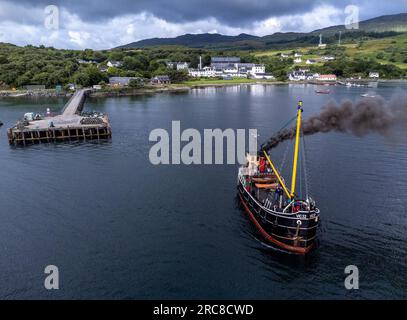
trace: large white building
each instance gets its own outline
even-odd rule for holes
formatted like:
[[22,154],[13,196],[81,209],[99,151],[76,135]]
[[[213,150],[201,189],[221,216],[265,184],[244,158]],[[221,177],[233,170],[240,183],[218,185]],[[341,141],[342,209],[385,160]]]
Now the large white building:
[[211,60],[211,67],[217,69],[222,69],[231,66],[231,65],[240,64],[241,60],[239,57],[212,57]]
[[251,69],[250,73],[252,74],[256,74],[261,73],[259,74],[264,74],[266,71],[265,65],[259,64],[261,65],[253,65],[253,67]]
[[262,79],[267,78],[272,78],[272,74],[266,74],[266,70],[265,65],[260,64],[248,63],[241,63],[240,58],[236,57],[213,57],[212,60],[211,67],[206,67],[202,68],[201,63],[197,69],[189,69],[189,74],[191,77],[202,78],[220,77],[237,78],[245,78],[249,77]]
[[189,74],[191,77],[202,78],[210,78],[215,77],[217,76],[216,69],[209,67],[205,67],[201,69],[189,69]]

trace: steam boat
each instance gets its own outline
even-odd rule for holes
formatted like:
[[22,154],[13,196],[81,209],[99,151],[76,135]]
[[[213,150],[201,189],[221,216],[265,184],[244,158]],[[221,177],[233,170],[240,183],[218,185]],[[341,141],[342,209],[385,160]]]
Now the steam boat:
[[238,194],[242,204],[250,219],[267,242],[285,251],[304,255],[308,253],[315,247],[320,219],[320,211],[316,206],[315,201],[307,195],[307,191],[305,197],[296,193],[298,160],[300,151],[301,127],[302,113],[304,112],[300,101],[296,118],[295,142],[291,189],[288,188],[285,181],[270,158],[268,147],[262,146],[261,151],[256,154],[248,154],[246,164],[238,170]]

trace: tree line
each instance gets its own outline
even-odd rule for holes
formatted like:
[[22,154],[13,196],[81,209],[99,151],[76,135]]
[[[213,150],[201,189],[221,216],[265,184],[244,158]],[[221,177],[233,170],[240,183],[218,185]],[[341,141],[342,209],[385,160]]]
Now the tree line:
[[[212,56],[240,56],[242,62],[265,64],[267,72],[271,72],[279,80],[287,80],[287,74],[293,70],[293,59],[281,59],[279,55],[269,56],[259,56],[250,51],[210,50],[172,46],[143,49],[118,49],[101,51],[87,50],[60,50],[50,47],[38,46],[40,47],[29,46],[21,47],[9,44],[0,44],[0,88],[21,88],[28,85],[44,85],[48,88],[54,88],[58,85],[66,86],[71,83],[83,86],[108,83],[109,77],[120,76],[137,77],[147,79],[159,75],[169,75],[171,80],[176,83],[188,80],[187,72],[168,69],[166,62],[171,61],[177,62],[182,61],[188,62],[192,68],[198,68],[200,55],[204,65],[210,65]],[[356,58],[346,56],[343,48],[336,46],[329,46],[322,54],[334,54],[338,59],[326,63],[322,66],[312,66],[312,71],[323,73],[333,73],[340,77],[361,76],[367,76],[370,71],[379,71],[384,78],[398,78],[406,75],[405,70],[401,69],[394,64],[387,64],[378,60],[383,58],[383,53],[378,53],[376,59],[369,57]],[[120,67],[107,67],[107,61],[120,61],[124,64]],[[394,56],[402,54],[395,49],[389,53]]]

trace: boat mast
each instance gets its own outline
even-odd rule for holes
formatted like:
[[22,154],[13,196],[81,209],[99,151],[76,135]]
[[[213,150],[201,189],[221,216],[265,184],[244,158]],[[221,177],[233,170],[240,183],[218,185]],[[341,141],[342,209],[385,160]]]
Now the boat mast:
[[264,154],[270,165],[279,182],[283,189],[289,199],[291,199],[291,195],[288,190],[284,183],[284,182],[274,165],[270,158],[268,154],[265,150],[263,150]]
[[295,148],[294,155],[293,167],[292,180],[291,196],[294,197],[295,195],[296,186],[297,174],[297,166],[298,162],[299,146],[300,138],[301,124],[302,116],[303,108],[302,110],[303,103],[301,100],[298,105],[297,123],[296,134]]

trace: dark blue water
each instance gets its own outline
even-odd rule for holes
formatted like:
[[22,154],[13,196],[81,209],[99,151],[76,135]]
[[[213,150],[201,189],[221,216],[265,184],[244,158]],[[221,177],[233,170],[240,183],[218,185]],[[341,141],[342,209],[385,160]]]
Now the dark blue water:
[[[63,106],[63,100],[0,100],[0,120],[6,124],[0,131],[0,298],[113,298],[170,299],[221,298],[302,299],[325,298],[407,298],[407,198],[407,141],[405,132],[400,132],[395,140],[387,140],[377,134],[362,139],[338,133],[320,134],[306,139],[311,195],[317,200],[323,219],[319,249],[306,258],[282,253],[263,246],[236,199],[236,184],[237,166],[152,166],[149,162],[149,133],[156,128],[170,129],[172,120],[180,120],[182,129],[259,128],[260,140],[264,140],[295,114],[297,100],[304,99],[305,117],[318,111],[328,100],[357,99],[367,89],[334,87],[331,95],[315,95],[313,86],[298,85],[280,86],[244,86],[200,89],[184,94],[158,94],[151,97],[90,99],[86,108],[108,113],[113,127],[113,138],[110,143],[41,145],[22,149],[9,147],[5,130],[27,111],[43,112],[50,105],[55,112]],[[44,289],[44,267],[55,264],[60,270],[60,291],[49,292]],[[344,268],[349,265],[357,265],[360,271],[360,290],[349,292],[344,287]],[[407,87],[401,84],[382,84],[379,88],[369,90],[388,99],[395,93],[405,91]],[[286,148],[284,143],[272,155],[279,162]]]

